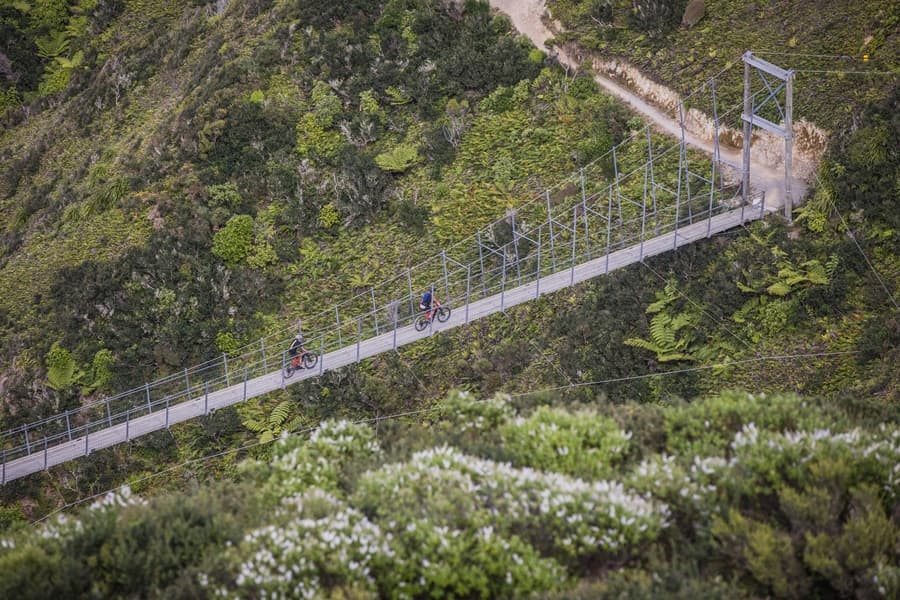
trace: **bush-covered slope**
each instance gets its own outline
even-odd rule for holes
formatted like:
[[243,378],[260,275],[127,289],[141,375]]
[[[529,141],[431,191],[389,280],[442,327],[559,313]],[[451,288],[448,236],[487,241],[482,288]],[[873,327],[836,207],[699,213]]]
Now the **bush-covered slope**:
[[[737,0],[549,0],[546,7],[563,28],[555,40],[559,43],[574,42],[578,48],[606,60],[622,59],[639,68],[641,72],[680,92],[691,90],[740,60],[740,55],[749,50],[784,68],[796,69],[794,103],[796,114],[831,132],[844,126],[849,117],[869,103],[884,98],[896,84],[900,66],[900,7],[888,0],[857,4],[834,0]],[[721,74],[715,85],[726,107],[741,101],[743,69],[735,68]]]
[[900,523],[898,519],[900,432],[896,427],[857,428],[836,406],[790,395],[771,396],[729,393],[669,409],[643,404],[585,403],[562,409],[560,397],[518,397],[537,408],[523,409],[505,395],[482,401],[455,391],[417,424],[387,420],[373,426],[342,421],[326,421],[309,435],[288,436],[274,443],[271,460],[248,460],[241,467],[240,482],[147,501],[123,489],[72,518],[53,517],[47,524],[4,535],[0,549],[0,585],[5,597],[264,597],[305,598],[520,597],[536,593],[549,597],[589,597],[597,595],[736,598],[834,596],[893,597],[900,592]]
[[[0,173],[0,267],[5,427],[80,402],[84,392],[112,392],[234,348],[393,274],[395,268],[434,253],[438,240],[456,240],[531,195],[541,180],[548,184],[605,149],[624,131],[624,113],[586,86],[575,96],[557,74],[541,71],[542,56],[513,35],[506,20],[489,15],[486,5],[415,1],[336,3],[234,1],[230,3],[193,3],[87,2],[62,8],[55,30],[24,2],[5,6],[6,24],[37,42],[52,34],[65,38],[66,56],[83,56],[57,88],[26,89],[27,80],[16,80],[27,105],[7,109],[0,146],[4,167]],[[46,385],[47,354],[54,342],[70,353],[82,377],[54,389]],[[111,378],[99,383],[90,368],[96,356],[112,353]],[[42,78],[60,70],[59,63],[44,57]],[[13,61],[17,74],[27,64]]]
[[[897,527],[888,496],[879,496],[888,527],[872,499],[881,471],[847,475],[790,471],[765,493],[730,482],[716,494],[716,522],[635,479],[640,459],[654,475],[668,463],[653,453],[669,453],[686,474],[697,457],[736,457],[735,435],[752,420],[761,431],[861,430],[865,443],[883,442],[874,424],[897,424],[900,324],[895,306],[900,279],[897,197],[900,99],[895,80],[881,79],[852,102],[873,100],[838,123],[815,193],[790,226],[777,219],[726,234],[348,369],[7,485],[0,520],[5,527],[129,481],[158,508],[96,513],[106,529],[63,554],[51,542],[22,542],[2,560],[13,573],[49,573],[55,564],[72,577],[33,579],[75,594],[199,594],[200,578],[243,595],[235,570],[281,531],[312,540],[311,524],[337,514],[373,533],[369,579],[330,558],[323,546],[290,550],[322,568],[318,584],[350,594],[395,585],[390,569],[427,578],[429,590],[454,583],[412,564],[412,547],[432,547],[389,526],[392,503],[359,491],[364,482],[407,481],[434,455],[411,455],[447,443],[518,486],[527,466],[563,473],[556,483],[616,481],[680,516],[617,548],[573,549],[537,536],[533,521],[496,523],[498,538],[477,537],[489,521],[484,505],[472,506],[473,521],[455,521],[463,540],[440,556],[469,587],[508,596],[514,584],[549,589],[567,577],[586,579],[565,597],[618,591],[647,596],[829,595],[851,589],[877,596],[868,568],[893,559],[885,544],[856,548],[849,531]],[[582,77],[574,81],[550,67],[482,4],[409,0],[338,2],[83,2],[47,22],[25,3],[3,4],[0,21],[13,38],[34,41],[66,31],[65,62],[7,52],[19,80],[0,79],[6,97],[23,101],[2,115],[0,186],[0,421],[4,428],[144,381],[247,343],[355,290],[363,290],[554,184],[641,125]],[[233,488],[165,499],[161,492],[194,488],[199,480],[242,478],[237,464],[249,451],[268,463],[266,449],[227,452],[251,439],[338,418],[378,417],[421,409],[457,386],[487,397],[499,390],[522,392],[571,385],[563,399],[629,404],[598,409],[634,435],[617,455],[619,431],[598,423],[602,438],[571,426],[586,442],[566,456],[532,441],[533,420],[460,441],[464,424],[413,427],[408,437],[379,422],[378,441],[396,470],[360,458],[347,474],[315,469],[291,494],[312,483],[330,490],[298,505],[311,522],[299,523],[256,490]],[[819,400],[780,421],[743,396],[702,401],[729,387],[769,393],[797,391]],[[796,507],[824,493],[834,494],[839,518],[817,521]],[[457,499],[469,460],[447,457],[446,493]],[[273,468],[260,465],[250,489],[287,484],[271,472],[293,447],[283,447]],[[449,509],[424,503],[422,527],[451,527]],[[477,546],[497,570],[495,579],[478,579],[468,551]],[[666,66],[684,47],[663,36],[657,56]],[[98,563],[108,575],[86,592],[84,570]],[[864,568],[846,567],[842,547],[873,559]],[[185,523],[184,551],[159,523]],[[765,444],[806,443],[803,435],[765,434]],[[571,416],[538,412],[548,430],[571,422]],[[702,421],[672,408],[697,396]],[[536,577],[512,564],[503,544],[512,544]],[[465,424],[488,417],[456,405]],[[162,558],[144,568],[143,546]],[[835,437],[842,453],[855,441]],[[859,467],[850,453],[835,460]]]

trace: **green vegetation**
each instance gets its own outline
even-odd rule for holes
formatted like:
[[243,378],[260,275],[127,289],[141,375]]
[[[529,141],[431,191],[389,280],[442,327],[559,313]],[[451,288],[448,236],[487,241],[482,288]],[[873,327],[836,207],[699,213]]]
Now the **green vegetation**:
[[[8,484],[0,490],[0,594],[4,597],[251,597],[316,589],[324,597],[428,596],[663,597],[890,597],[899,594],[897,481],[900,365],[900,221],[895,207],[900,168],[900,93],[892,76],[831,79],[807,74],[797,79],[798,110],[833,132],[812,196],[790,225],[775,216],[362,363]],[[0,2],[0,428],[7,429],[239,349],[349,296],[389,278],[514,209],[523,223],[537,222],[542,208],[523,205],[548,188],[557,206],[580,194],[573,172],[600,157],[588,193],[609,181],[604,154],[644,124],[600,91],[590,77],[557,70],[480,1],[413,0]],[[688,90],[724,67],[746,48],[872,57],[865,68],[896,69],[896,8],[889,4],[706,2],[706,16],[691,29],[678,28],[684,3],[555,0],[550,9],[572,31],[559,37],[608,56],[625,57],[663,82]],[[124,483],[145,499],[116,495],[99,506],[38,527],[27,522]],[[621,165],[638,168],[646,139],[618,147]],[[725,103],[738,98],[737,68],[727,71],[719,89]],[[665,181],[678,156],[659,161],[657,177]]]
[[[500,395],[484,401],[456,391],[418,422],[387,421],[378,426],[326,420],[309,435],[284,436],[271,445],[271,459],[242,462],[237,482],[145,501],[124,488],[71,518],[55,517],[42,526],[5,534],[0,545],[0,581],[6,596],[27,598],[39,593],[74,598],[121,594],[154,597],[377,597],[516,597],[535,592],[564,596],[579,589],[628,595],[703,593],[717,597],[802,597],[861,593],[876,598],[900,594],[900,530],[893,517],[900,494],[895,468],[900,458],[898,427],[856,427],[837,405],[790,395],[771,396],[728,393],[666,411],[648,404],[619,404],[583,399],[578,410],[542,405],[531,411]],[[639,442],[626,428],[640,424],[645,428]],[[559,404],[564,398],[545,395],[536,402]],[[694,577],[682,579],[677,574],[690,570]],[[80,577],[90,567],[94,577]]]
[[[552,15],[564,28],[555,39],[557,43],[574,42],[579,48],[603,59],[620,58],[639,68],[641,72],[679,91],[692,91],[727,67],[740,64],[740,57],[747,49],[780,66],[797,70],[794,103],[796,114],[827,130],[839,129],[856,111],[891,94],[900,70],[900,11],[895,2],[884,0],[869,2],[863,7],[836,0],[812,1],[705,0],[702,18],[692,26],[682,24],[688,0],[550,0],[546,3]],[[723,106],[730,107],[741,103],[743,68],[731,68],[717,78],[716,87]]]

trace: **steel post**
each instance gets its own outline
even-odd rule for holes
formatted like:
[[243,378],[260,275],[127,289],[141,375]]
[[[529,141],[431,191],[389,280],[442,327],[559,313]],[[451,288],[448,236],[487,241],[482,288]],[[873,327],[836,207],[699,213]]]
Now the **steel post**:
[[468,324],[469,320],[470,288],[471,290],[471,264],[468,264],[466,268],[467,270],[466,288],[465,307],[465,324]]
[[393,349],[396,353],[397,347],[397,339],[398,317],[398,311],[396,308],[393,313]]
[[710,194],[708,212],[708,217],[707,238],[711,237],[711,220],[713,213],[714,195],[717,169],[720,158],[719,137],[719,123],[716,104],[715,83],[714,77],[710,82],[713,107],[714,133],[713,156],[710,187]]
[[479,255],[479,261],[480,271],[482,283],[482,298],[486,297],[487,293],[485,279],[484,263],[483,258],[483,249],[481,239],[481,234],[479,230],[476,235],[477,239]]
[[243,400],[246,401],[247,397],[247,390],[248,370],[246,366],[244,370],[243,391]]
[[612,187],[610,187],[608,197],[608,213],[607,217],[606,248],[606,260],[605,273],[609,273],[609,266],[611,242],[611,227],[612,205]]
[[89,453],[89,428],[90,426],[89,423],[86,427],[85,436],[85,447],[84,454],[86,457]]
[[358,364],[360,360],[361,331],[361,327],[362,317],[357,317],[357,329],[356,352],[356,363]]
[[616,145],[613,145],[611,151],[612,151],[612,155],[614,171],[614,185],[616,198],[618,207],[619,219],[619,225],[621,226],[623,222],[621,203],[621,195],[619,181],[619,175],[617,159]]
[[71,441],[72,439],[72,434],[70,420],[70,415],[68,410],[66,410],[65,413],[68,440]]
[[130,410],[126,410],[126,422],[125,437],[125,441],[127,442],[129,441],[130,427]]
[[268,372],[268,369],[266,353],[264,340],[261,336],[260,341],[262,360],[264,368],[264,372]]
[[449,301],[450,296],[448,275],[447,266],[447,261],[446,254],[444,250],[441,251],[443,277],[445,285],[445,301]]
[[285,387],[285,376],[284,374],[286,366],[286,352],[282,350],[282,357],[281,380],[281,388],[284,389]]
[[415,316],[414,297],[411,278],[411,271],[407,268],[407,279],[409,295],[410,309],[410,314]]
[[109,401],[109,397],[105,398],[105,405],[107,413],[107,420],[110,427],[112,426],[111,410]]
[[44,448],[43,465],[43,469],[47,471],[48,465],[48,442],[46,436],[44,439]]
[[592,256],[591,245],[589,233],[589,220],[588,216],[589,212],[585,202],[583,199],[582,204],[582,210],[584,230],[584,239],[586,247],[586,256],[589,261]]
[[325,349],[324,342],[324,334],[320,340],[319,370],[319,375],[323,374],[324,364]]
[[502,271],[501,294],[501,312],[505,311],[504,302],[505,304],[505,294],[506,272],[506,260],[504,254],[503,260]]
[[165,429],[169,429],[170,418],[169,411],[169,397],[168,394],[165,398]]
[[226,383],[226,387],[230,387],[230,383],[228,367],[227,354],[223,353],[223,361]]
[[375,336],[379,334],[379,328],[377,314],[377,305],[375,297],[374,287],[370,287],[370,291],[373,309],[373,316],[375,332]]
[[203,383],[205,387],[204,410],[204,415],[209,415],[209,385],[208,381]]
[[341,325],[339,315],[339,310],[337,305],[334,305],[334,309],[336,318],[337,331],[338,335],[339,347],[343,347],[341,328]]
[[536,285],[535,298],[538,298],[540,294],[540,282],[542,274],[541,271],[541,262],[542,240],[542,226],[539,226],[538,233],[537,261],[536,272],[537,270]]
[[655,230],[656,234],[659,234],[659,216],[656,196],[655,191],[655,179],[652,148],[652,137],[649,125],[646,127],[648,147],[648,154],[649,176],[650,194],[653,204],[653,210],[655,225]]
[[512,216],[512,225],[513,241],[515,261],[517,277],[517,281],[520,286],[521,284],[521,277],[520,260],[518,248],[518,236],[515,215],[514,211],[511,216]]
[[191,389],[188,370],[186,367],[184,370],[184,376],[185,380],[188,399],[188,401],[192,401]]
[[576,260],[577,225],[577,207],[573,207],[573,223],[572,232],[571,257],[570,286],[574,285],[574,279]]
[[30,450],[30,441],[28,435],[28,424],[25,424],[23,428],[24,433],[24,437],[26,449],[27,454],[30,455],[31,451]]
[[677,241],[680,213],[680,206],[684,161],[685,146],[684,133],[683,110],[683,104],[679,100],[679,122],[682,136],[680,142],[678,172],[678,182],[676,188],[676,199],[675,218],[673,238],[673,250],[677,250],[678,245]]
[[546,205],[548,218],[548,222],[551,254],[551,263],[554,271],[556,271],[556,262],[553,227],[553,219],[551,211],[550,196],[549,190],[545,190]]
[[743,224],[743,207],[749,203],[750,167],[750,157],[753,113],[750,78],[751,74],[751,67],[747,59],[750,55],[748,51],[744,56],[744,91],[743,114],[743,145],[742,194],[742,205],[741,220]]
[[[642,205],[641,232],[640,242],[639,261],[643,263],[643,255],[645,234],[646,214],[646,209],[647,205],[646,198],[646,192]],[[647,170],[645,167],[645,189],[646,191],[647,177]]]
[[785,127],[785,146],[784,155],[785,177],[785,217],[789,223],[792,223],[792,154],[793,142],[792,119],[793,105],[792,96],[794,71],[789,70],[785,82],[785,109],[784,113]]
[[146,397],[148,409],[148,414],[152,413],[152,406],[150,392],[150,388],[149,383],[145,383],[145,387]]

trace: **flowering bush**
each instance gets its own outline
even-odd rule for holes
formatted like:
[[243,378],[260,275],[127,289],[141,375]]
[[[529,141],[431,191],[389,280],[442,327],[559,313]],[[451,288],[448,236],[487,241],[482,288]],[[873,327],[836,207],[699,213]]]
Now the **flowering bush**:
[[350,475],[349,470],[357,468],[380,455],[381,451],[370,426],[343,421],[325,421],[310,436],[308,440],[300,436],[284,436],[275,444],[270,467],[262,467],[259,463],[251,464],[250,469],[263,470],[268,476],[266,488],[272,498],[278,499],[302,492],[307,489],[314,487],[336,492]]
[[671,455],[657,455],[643,461],[632,473],[628,480],[629,487],[637,491],[652,495],[664,501],[672,508],[673,514],[691,521],[696,525],[702,525],[719,507],[719,496],[716,484],[728,468],[727,460],[718,457],[702,458],[695,456],[688,467]]
[[727,448],[733,437],[745,424],[753,422],[761,429],[776,431],[788,431],[825,426],[827,421],[819,412],[808,407],[805,401],[794,395],[774,395],[725,392],[715,397],[696,401],[686,406],[669,410],[664,418],[667,435],[667,446],[670,452],[677,455],[698,454],[704,456],[719,454]]
[[[236,575],[231,585],[215,587],[214,592],[218,597],[239,598],[253,597],[302,598],[334,597],[340,590],[374,594],[376,587],[372,573],[373,567],[378,561],[388,560],[393,554],[380,529],[358,512],[323,490],[311,489],[304,494],[285,498],[281,516],[291,515],[284,523],[268,525],[251,531],[232,553]],[[208,578],[202,575],[201,582],[208,583]]]
[[515,411],[509,403],[509,397],[504,394],[497,394],[491,398],[483,400],[477,400],[470,392],[453,390],[449,393],[447,398],[441,402],[439,414],[442,420],[456,431],[461,433],[466,432],[482,433],[496,429],[504,423],[515,416]]
[[394,560],[379,576],[379,585],[383,598],[445,597],[479,597],[483,598],[522,597],[534,592],[556,590],[565,585],[567,578],[565,569],[554,560],[541,557],[532,546],[516,536],[502,536],[489,526],[467,531],[436,525],[433,521],[418,519],[403,523],[392,522],[391,546],[397,551]]
[[620,461],[628,449],[631,434],[621,431],[613,420],[590,411],[569,412],[558,408],[540,407],[528,418],[517,418],[506,423],[500,429],[505,451],[515,465],[525,466],[592,479],[612,472],[610,466]]
[[[739,494],[772,493],[785,484],[802,485],[811,480],[821,481],[831,479],[839,489],[848,489],[861,483],[869,483],[879,486],[887,497],[896,502],[900,496],[900,430],[883,428],[875,432],[866,432],[856,429],[842,433],[834,433],[826,429],[783,433],[761,431],[751,422],[735,435],[732,445],[732,476],[726,479],[732,489]],[[838,469],[828,467],[829,463],[840,463],[847,467]]]
[[584,558],[603,553],[626,552],[631,546],[654,539],[665,525],[669,510],[666,505],[626,491],[621,483],[604,481],[588,482],[556,473],[547,473],[471,457],[451,448],[443,447],[414,454],[408,462],[390,465],[361,477],[357,492],[358,503],[362,510],[382,521],[403,522],[416,519],[430,519],[435,523],[453,528],[475,529],[490,525],[500,536],[516,533],[543,552],[552,552],[567,558]]
[[[732,508],[722,517],[713,519],[712,532],[723,554],[773,594],[782,597],[801,597],[817,583],[826,584],[838,595],[872,597],[896,591],[896,572],[883,566],[900,564],[900,530],[895,517],[900,489],[900,430],[883,427],[874,433],[856,429],[841,433],[824,430],[779,433],[760,429],[750,422],[739,431],[731,444],[732,456],[721,483],[736,497],[752,506],[765,503],[772,518],[765,522]],[[786,531],[778,526],[778,522],[790,524]]]

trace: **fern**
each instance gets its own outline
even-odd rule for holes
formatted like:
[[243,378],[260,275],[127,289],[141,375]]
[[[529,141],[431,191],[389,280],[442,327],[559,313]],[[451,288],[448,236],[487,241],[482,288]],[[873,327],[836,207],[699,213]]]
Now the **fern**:
[[68,50],[70,43],[67,31],[57,31],[47,36],[39,37],[34,41],[38,49],[38,54],[41,58],[48,59],[53,59],[62,55]]
[[243,425],[250,431],[258,435],[259,443],[265,443],[270,442],[281,435],[284,431],[292,431],[298,428],[302,425],[302,416],[291,417],[295,406],[291,400],[285,400],[276,405],[266,418],[261,420],[253,418],[249,418],[243,421]]
[[679,313],[671,314],[667,309],[674,308],[673,305],[680,295],[676,285],[670,280],[663,290],[656,293],[656,300],[647,307],[646,312],[654,315],[649,324],[650,339],[630,338],[623,341],[626,345],[637,347],[656,353],[658,361],[663,362],[681,360],[696,360],[696,355],[689,351],[693,338],[690,331],[682,331],[691,328],[695,321],[695,316],[688,313]]
[[375,157],[375,161],[379,168],[390,172],[401,173],[409,169],[420,160],[417,147],[411,144],[399,144],[390,151],[380,154]]

